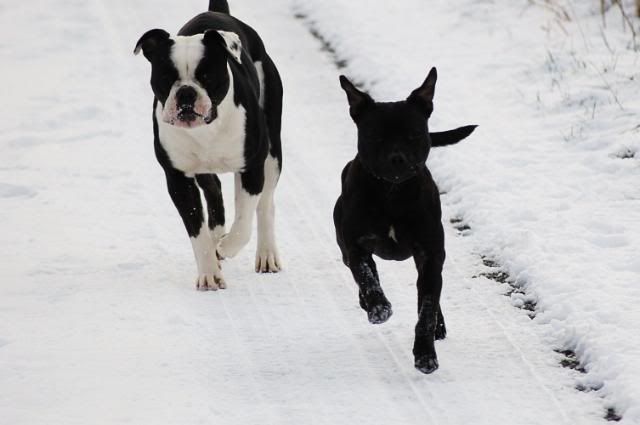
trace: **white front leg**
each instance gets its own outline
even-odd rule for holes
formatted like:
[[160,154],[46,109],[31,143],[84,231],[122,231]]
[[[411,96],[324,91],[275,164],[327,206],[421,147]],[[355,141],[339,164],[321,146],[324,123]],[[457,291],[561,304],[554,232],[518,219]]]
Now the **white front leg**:
[[234,221],[228,234],[224,236],[218,248],[218,252],[222,258],[231,258],[237,255],[240,250],[250,241],[253,220],[258,203],[260,199],[260,195],[251,195],[243,188],[240,174],[235,174],[235,216]]
[[216,253],[216,247],[205,222],[200,230],[199,234],[195,238],[191,238],[192,247],[195,255],[198,269],[198,278],[196,284],[197,289],[202,290],[214,290],[226,288],[226,284],[222,275],[219,262]]

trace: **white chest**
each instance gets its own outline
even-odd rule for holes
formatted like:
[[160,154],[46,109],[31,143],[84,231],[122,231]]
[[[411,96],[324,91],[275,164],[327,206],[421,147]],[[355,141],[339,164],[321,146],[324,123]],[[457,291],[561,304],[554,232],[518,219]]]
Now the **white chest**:
[[[244,154],[246,125],[246,110],[241,106],[236,106],[231,99],[226,98],[219,107],[218,116],[211,124],[192,128],[184,128],[176,127],[162,121],[162,106],[159,102],[155,112],[158,123],[160,143],[166,151],[173,166],[187,175],[233,172],[243,171],[245,164],[245,158]],[[224,104],[228,101],[232,104]]]

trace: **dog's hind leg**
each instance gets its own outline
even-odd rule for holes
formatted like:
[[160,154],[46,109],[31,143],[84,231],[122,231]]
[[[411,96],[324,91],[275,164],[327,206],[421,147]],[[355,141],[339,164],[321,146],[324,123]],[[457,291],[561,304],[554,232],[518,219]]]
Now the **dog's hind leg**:
[[275,210],[274,195],[276,186],[278,182],[282,167],[281,128],[283,90],[281,79],[275,66],[269,56],[265,55],[261,61],[255,63],[260,83],[260,96],[259,103],[264,112],[269,136],[269,153],[264,164],[264,188],[257,208],[258,224],[258,239],[255,266],[256,273],[274,273],[280,271],[282,267],[275,239]]
[[283,99],[283,88],[280,76],[274,64],[269,56],[265,56],[261,62],[256,62],[256,69],[258,72],[261,87],[260,92],[260,105],[264,111],[269,137],[269,152],[270,156],[277,159],[279,168],[282,169],[282,150],[281,133],[282,121]]
[[234,258],[239,252],[249,241],[251,236],[253,220],[264,184],[264,172],[263,167],[258,167],[260,168],[247,172],[235,174],[235,214],[234,221],[229,231],[222,239],[218,247],[218,254],[223,258]]
[[265,181],[263,191],[257,207],[257,225],[258,237],[255,267],[256,272],[263,273],[275,273],[281,271],[281,263],[275,239],[275,214],[274,193],[280,174],[280,170],[277,159],[269,155],[266,160],[265,165]]

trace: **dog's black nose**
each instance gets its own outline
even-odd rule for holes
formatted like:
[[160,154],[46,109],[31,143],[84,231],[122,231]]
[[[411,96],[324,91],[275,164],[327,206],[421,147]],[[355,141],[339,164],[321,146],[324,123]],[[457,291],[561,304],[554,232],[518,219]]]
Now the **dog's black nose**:
[[392,153],[389,157],[389,160],[392,166],[397,169],[400,169],[405,167],[407,163],[407,158],[405,154],[397,151]]
[[179,107],[193,107],[197,98],[197,92],[193,87],[189,86],[181,86],[176,93],[176,102]]

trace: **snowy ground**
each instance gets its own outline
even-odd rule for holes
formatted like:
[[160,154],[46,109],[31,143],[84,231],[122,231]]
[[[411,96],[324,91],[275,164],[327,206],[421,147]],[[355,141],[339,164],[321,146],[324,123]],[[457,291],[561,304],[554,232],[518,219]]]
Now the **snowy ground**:
[[[542,6],[543,2],[458,1],[455,8],[447,1],[316,1],[299,1],[297,10],[328,43],[340,59],[348,59],[347,72],[382,97],[391,98],[413,87],[431,64],[439,67],[440,80],[436,98],[436,123],[454,125],[474,121],[482,126],[470,142],[434,154],[430,163],[442,188],[450,193],[444,198],[450,214],[464,221],[475,252],[501,264],[519,290],[512,297],[515,305],[538,303],[536,323],[544,325],[548,341],[558,349],[575,351],[583,368],[589,373],[577,383],[582,388],[595,389],[631,423],[640,422],[640,369],[636,366],[640,350],[639,275],[640,226],[639,145],[640,54],[629,50],[632,32],[622,30],[620,13],[614,8],[606,14],[606,30],[598,13],[598,2],[554,1],[556,14]],[[379,31],[389,22],[404,22],[392,31]],[[352,31],[354,15],[367,24]],[[419,11],[408,16],[407,9]]]
[[[561,23],[569,35],[552,43],[539,27],[555,21],[545,10],[462,0],[458,9],[443,0],[402,2],[317,0],[304,2],[232,0],[232,11],[259,30],[282,73],[286,88],[284,129],[285,171],[278,192],[278,234],[287,269],[281,275],[258,276],[252,272],[254,244],[238,258],[225,263],[226,291],[202,294],[193,289],[195,266],[185,232],[165,190],[162,173],[153,156],[148,62],[130,54],[140,34],[153,26],[174,30],[207,5],[202,0],[148,2],[53,0],[45,3],[0,5],[5,102],[0,107],[0,418],[10,424],[347,424],[368,422],[402,424],[598,424],[609,407],[624,415],[623,424],[640,422],[639,372],[638,259],[638,158],[617,158],[616,154],[638,149],[637,57],[619,47],[615,69],[604,77],[617,92],[615,98],[595,70],[574,68],[570,54],[599,68],[610,57],[593,53],[605,49],[594,39],[588,55],[574,23]],[[339,171],[355,150],[355,134],[336,75],[343,71],[365,83],[378,96],[395,100],[419,84],[433,63],[440,72],[433,126],[437,129],[468,123],[482,124],[479,132],[461,146],[436,152],[429,163],[444,191],[445,219],[462,219],[463,235],[449,225],[443,306],[449,329],[449,339],[437,344],[441,369],[428,377],[414,370],[411,353],[415,308],[415,274],[410,264],[382,264],[381,275],[396,315],[384,326],[370,326],[357,304],[355,285],[340,261],[331,223],[331,209],[339,188]],[[527,293],[504,296],[508,288],[480,275],[496,271],[482,264],[482,254],[500,265]],[[564,358],[552,350],[575,350],[587,375],[559,366]],[[310,22],[349,66],[338,72],[332,56],[309,31]],[[536,320],[512,305],[528,305],[537,301]],[[611,30],[609,44],[620,47],[624,36]],[[593,23],[587,10],[579,10],[580,22]],[[600,391],[576,392],[577,384]],[[394,21],[394,31],[383,30]]]

